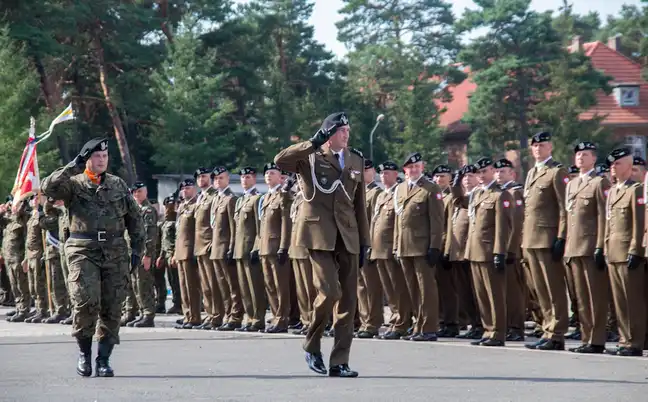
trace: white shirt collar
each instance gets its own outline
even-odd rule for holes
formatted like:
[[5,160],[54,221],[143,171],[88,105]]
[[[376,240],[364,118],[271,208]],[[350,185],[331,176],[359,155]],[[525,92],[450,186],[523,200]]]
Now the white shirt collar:
[[408,186],[412,186],[417,184],[423,176],[422,174],[420,177],[413,181],[412,180],[408,178],[408,182],[407,180]]
[[221,195],[226,191],[229,189],[229,184],[228,186],[222,189],[219,188],[218,191],[219,195]]
[[591,169],[585,173],[582,173],[578,176],[581,178],[585,178],[590,176],[593,171],[595,171],[595,168],[593,168]]
[[548,158],[541,162],[536,162],[535,167],[537,168],[541,168],[545,166],[548,161],[552,159],[552,156],[549,156]]
[[268,193],[273,194],[281,187],[281,184],[279,184],[274,187],[269,189]]
[[253,191],[255,190],[255,186],[252,187],[246,190],[244,190],[244,195],[248,195]]
[[504,188],[508,187],[509,184],[514,183],[514,180],[511,180],[507,182],[501,187]]
[[488,185],[482,186],[484,189],[488,189],[492,187],[491,186],[496,182],[496,180],[492,180]]

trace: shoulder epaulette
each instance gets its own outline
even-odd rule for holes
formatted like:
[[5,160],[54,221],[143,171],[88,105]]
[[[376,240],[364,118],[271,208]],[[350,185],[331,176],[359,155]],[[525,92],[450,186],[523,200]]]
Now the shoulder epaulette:
[[522,185],[518,183],[515,184],[510,188],[515,190],[522,189],[523,189],[523,185]]
[[355,154],[364,159],[364,156],[362,152],[354,148],[349,148],[349,150],[350,152]]

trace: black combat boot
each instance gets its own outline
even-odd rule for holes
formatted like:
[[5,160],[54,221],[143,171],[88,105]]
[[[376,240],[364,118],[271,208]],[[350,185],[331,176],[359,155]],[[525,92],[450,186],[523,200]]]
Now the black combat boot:
[[98,345],[98,355],[96,359],[96,371],[95,375],[98,377],[113,377],[114,375],[113,369],[109,366],[109,359],[113,349],[114,344],[103,342],[100,341]]
[[87,338],[77,337],[77,343],[79,347],[79,356],[77,364],[77,372],[80,376],[87,377],[91,376],[92,372],[91,358],[92,350],[92,338]]

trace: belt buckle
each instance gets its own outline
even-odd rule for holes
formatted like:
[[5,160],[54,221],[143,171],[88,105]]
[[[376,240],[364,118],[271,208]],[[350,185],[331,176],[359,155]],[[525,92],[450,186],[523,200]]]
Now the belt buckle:
[[106,236],[107,232],[105,231],[98,231],[97,234],[97,241],[100,242],[105,242],[107,241],[107,237]]

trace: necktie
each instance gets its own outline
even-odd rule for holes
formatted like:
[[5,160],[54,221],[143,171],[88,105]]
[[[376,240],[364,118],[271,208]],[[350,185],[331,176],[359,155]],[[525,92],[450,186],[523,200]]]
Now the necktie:
[[344,168],[344,163],[342,158],[341,160],[341,154],[339,153],[335,153],[335,156],[339,163],[341,168]]

